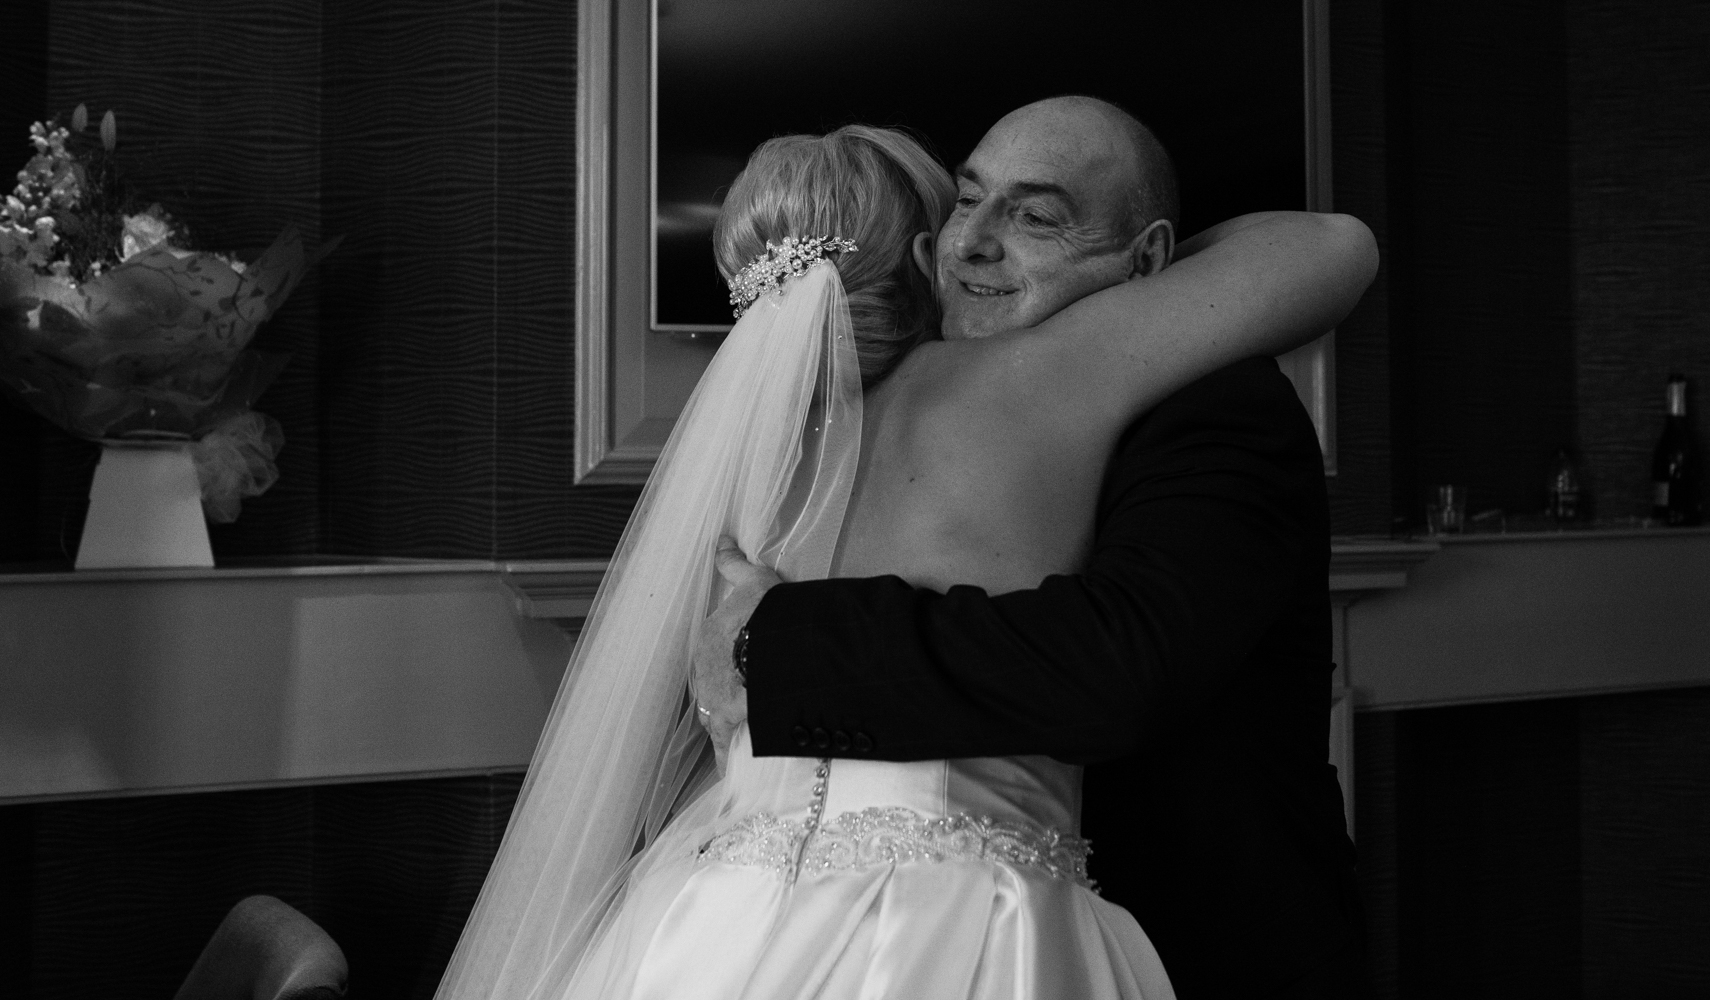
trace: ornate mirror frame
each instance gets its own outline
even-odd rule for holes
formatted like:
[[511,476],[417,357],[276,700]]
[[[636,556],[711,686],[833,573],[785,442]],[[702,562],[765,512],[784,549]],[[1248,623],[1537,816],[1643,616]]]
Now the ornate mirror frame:
[[[579,5],[577,204],[575,340],[575,482],[580,483],[644,483],[679,412],[716,347],[717,339],[682,330],[657,330],[652,319],[652,159],[654,111],[654,0],[587,0]],[[1328,0],[1303,0],[1305,207],[1326,212],[1332,207]],[[1328,475],[1336,471],[1334,332],[1278,360],[1296,387],[1319,432]]]

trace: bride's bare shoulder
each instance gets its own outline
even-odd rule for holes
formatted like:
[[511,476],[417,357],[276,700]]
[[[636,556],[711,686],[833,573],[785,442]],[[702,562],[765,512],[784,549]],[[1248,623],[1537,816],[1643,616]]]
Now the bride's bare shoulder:
[[1087,450],[1101,454],[1111,444],[1111,430],[1091,421],[1069,422],[1060,415],[1070,389],[1051,370],[1050,351],[1042,351],[1033,331],[1017,331],[974,340],[928,343],[915,350],[869,397],[875,430],[890,458],[907,458],[914,467],[932,470],[933,479],[948,475],[990,487],[995,479],[1011,479],[1030,471],[1087,461]]
[[[1065,389],[1055,358],[1056,354],[1036,330],[1020,330],[972,340],[928,342],[910,353],[886,381],[887,402],[896,410],[907,410],[917,431],[958,438],[995,436],[1016,443],[1037,430],[1059,438],[1064,431],[1055,425],[1054,411],[1063,406]],[[1088,426],[1090,436],[1103,437]]]
[[898,398],[923,407],[943,405],[979,405],[981,400],[1002,398],[1014,392],[1019,376],[1024,374],[1028,356],[1036,352],[1027,341],[1025,330],[985,338],[954,341],[929,341],[910,352],[886,380],[885,385]]

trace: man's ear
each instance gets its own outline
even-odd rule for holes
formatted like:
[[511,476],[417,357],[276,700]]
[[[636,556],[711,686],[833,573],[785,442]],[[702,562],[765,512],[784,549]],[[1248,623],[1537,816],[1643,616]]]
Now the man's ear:
[[935,278],[934,233],[922,231],[913,238],[912,251],[915,263],[922,273],[932,282]]
[[1148,277],[1161,272],[1172,262],[1175,246],[1175,236],[1173,224],[1168,219],[1159,219],[1150,224],[1135,240],[1132,246],[1132,272],[1130,277]]

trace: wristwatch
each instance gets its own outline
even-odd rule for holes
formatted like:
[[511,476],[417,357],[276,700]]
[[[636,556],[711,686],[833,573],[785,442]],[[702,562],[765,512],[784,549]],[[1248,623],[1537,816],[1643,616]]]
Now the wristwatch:
[[748,667],[746,659],[749,636],[749,628],[745,625],[738,632],[734,640],[732,653],[733,667],[741,680],[744,687],[747,687],[748,675]]

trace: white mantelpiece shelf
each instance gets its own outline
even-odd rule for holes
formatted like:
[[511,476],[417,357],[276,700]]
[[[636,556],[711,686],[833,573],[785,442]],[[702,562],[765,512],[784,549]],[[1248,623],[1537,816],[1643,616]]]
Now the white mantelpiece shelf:
[[1344,661],[1361,710],[1418,708],[1710,685],[1710,529],[1640,529],[1445,536],[1437,553],[1411,571],[1405,589],[1369,592],[1345,610]]
[[517,615],[496,563],[485,561],[334,560],[331,565],[281,565],[210,569],[0,573],[0,803],[478,773],[524,768],[530,758],[569,657],[570,639],[552,623]]
[[502,579],[511,590],[516,613],[524,617],[551,620],[573,635],[579,630],[589,611],[608,564],[607,560],[529,560],[502,563],[499,567]]
[[1432,556],[1440,547],[1435,541],[1407,541],[1384,539],[1337,538],[1332,541],[1329,585],[1334,599],[1343,599],[1347,595],[1402,588],[1406,585],[1409,572]]
[[[606,566],[605,561],[345,560],[325,565],[254,565],[200,570],[0,571],[0,802],[514,770],[526,765]],[[1471,536],[1424,542],[1336,539],[1330,573],[1339,679],[1339,766],[1352,767],[1352,712],[1710,684],[1710,529]]]

